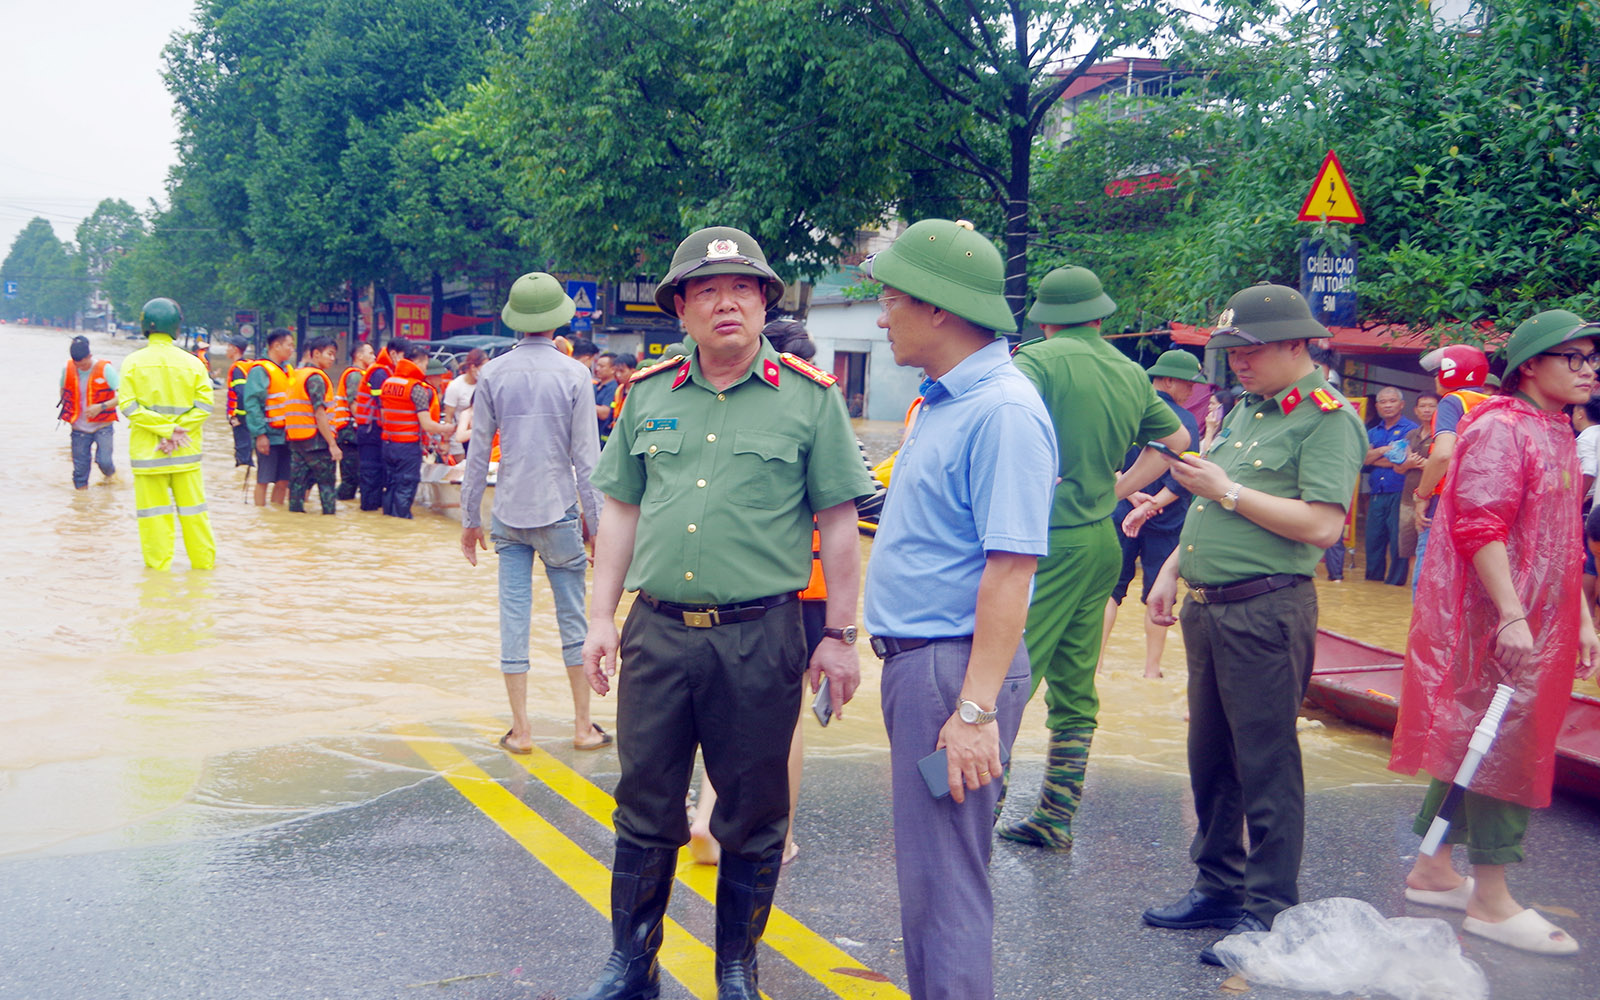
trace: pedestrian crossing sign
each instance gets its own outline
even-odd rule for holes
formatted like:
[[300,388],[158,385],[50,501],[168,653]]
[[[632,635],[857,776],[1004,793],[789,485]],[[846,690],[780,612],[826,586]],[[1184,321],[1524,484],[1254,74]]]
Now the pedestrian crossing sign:
[[573,299],[577,317],[589,317],[596,308],[596,302],[598,291],[598,282],[575,280],[568,280],[566,284],[567,294]]
[[1342,166],[1334,151],[1329,150],[1297,217],[1298,222],[1331,222],[1364,223],[1365,217],[1354,195]]

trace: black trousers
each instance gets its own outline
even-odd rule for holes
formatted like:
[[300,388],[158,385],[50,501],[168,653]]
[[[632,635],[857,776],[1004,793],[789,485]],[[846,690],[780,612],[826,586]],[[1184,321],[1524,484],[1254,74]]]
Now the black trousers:
[[[1317,615],[1316,591],[1309,581],[1239,602],[1204,605],[1190,597],[1180,613],[1187,654],[1189,710],[1188,762],[1199,825],[1190,852],[1198,870],[1195,888],[1212,897],[1239,904],[1269,925],[1278,912],[1299,902],[1297,880],[1303,850],[1304,780],[1296,724],[1313,665]],[[1247,825],[1248,853],[1240,832]]]
[[351,500],[356,498],[361,476],[360,468],[361,464],[359,446],[356,440],[353,427],[348,426],[337,434],[337,438],[342,454],[338,467],[338,477],[337,498],[341,500]]
[[708,775],[718,794],[710,829],[724,851],[755,862],[782,850],[788,823],[787,756],[798,715],[807,656],[800,601],[793,601],[772,609],[756,621],[696,629],[636,601],[622,629],[618,681],[617,745],[621,768],[614,822],[617,836],[645,847],[676,849],[689,841],[689,828],[684,804],[692,776],[695,748],[700,746]]
[[244,466],[255,466],[255,453],[254,440],[249,433],[247,426],[242,422],[232,427],[232,433],[234,444],[235,467]]
[[[383,511],[386,515],[408,519],[412,517],[411,509],[419,486],[422,460],[422,451],[420,443],[414,442],[406,443],[389,441],[382,444],[383,463],[386,469],[386,482],[383,500]],[[363,496],[363,508],[367,498]]]
[[384,510],[387,490],[387,472],[381,439],[369,441],[363,440],[358,443],[360,486],[360,510]]

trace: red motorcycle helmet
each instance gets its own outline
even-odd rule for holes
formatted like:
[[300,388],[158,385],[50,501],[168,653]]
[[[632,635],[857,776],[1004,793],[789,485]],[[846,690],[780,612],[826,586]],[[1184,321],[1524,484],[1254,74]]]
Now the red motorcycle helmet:
[[1450,345],[1430,352],[1420,360],[1425,369],[1435,372],[1441,386],[1446,390],[1483,387],[1489,374],[1488,358],[1482,350],[1468,345]]

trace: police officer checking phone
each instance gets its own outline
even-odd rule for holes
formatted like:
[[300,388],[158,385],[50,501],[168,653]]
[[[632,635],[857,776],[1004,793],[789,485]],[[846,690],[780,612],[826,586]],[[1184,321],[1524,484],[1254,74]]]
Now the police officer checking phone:
[[[1147,602],[1152,622],[1167,626],[1181,620],[1187,655],[1189,712],[1188,761],[1199,826],[1190,852],[1198,870],[1193,888],[1178,902],[1145,910],[1145,923],[1168,928],[1219,927],[1231,933],[1268,930],[1277,913],[1299,901],[1297,883],[1304,829],[1304,785],[1296,721],[1313,663],[1318,606],[1311,578],[1316,563],[1341,532],[1366,449],[1366,433],[1348,402],[1323,378],[1308,352],[1309,340],[1328,336],[1297,291],[1284,286],[1259,283],[1231,297],[1210,343],[1223,348],[1246,393],[1227,418],[1207,458],[1187,454],[1170,463],[1174,478],[1195,495],[1176,549],[1159,574]],[[1189,597],[1177,618],[1173,614],[1179,577],[1188,584]],[[1199,956],[1207,964],[1222,964],[1209,946]],[[1240,835],[1246,821],[1251,835],[1248,849]]]

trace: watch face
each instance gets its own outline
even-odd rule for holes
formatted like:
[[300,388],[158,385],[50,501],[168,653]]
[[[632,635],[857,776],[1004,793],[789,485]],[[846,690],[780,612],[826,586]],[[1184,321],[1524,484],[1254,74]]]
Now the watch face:
[[975,703],[964,701],[959,704],[959,714],[963,722],[970,723],[976,722],[979,710]]
[[841,638],[848,644],[853,644],[857,641],[858,635],[856,626],[852,625],[848,625],[843,628]]

